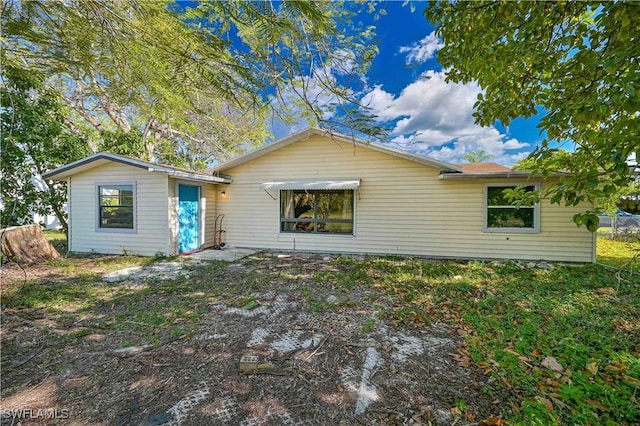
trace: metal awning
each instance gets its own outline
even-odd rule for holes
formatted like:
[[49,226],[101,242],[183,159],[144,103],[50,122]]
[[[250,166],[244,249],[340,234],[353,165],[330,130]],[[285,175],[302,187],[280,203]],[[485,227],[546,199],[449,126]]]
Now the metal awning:
[[329,181],[290,181],[266,182],[261,184],[261,189],[268,191],[271,190],[355,190],[359,188],[360,180],[333,180]]
[[358,190],[360,185],[360,179],[356,180],[320,180],[288,181],[283,181],[265,182],[261,184],[261,189],[268,193],[271,197],[275,199],[269,191],[290,190]]

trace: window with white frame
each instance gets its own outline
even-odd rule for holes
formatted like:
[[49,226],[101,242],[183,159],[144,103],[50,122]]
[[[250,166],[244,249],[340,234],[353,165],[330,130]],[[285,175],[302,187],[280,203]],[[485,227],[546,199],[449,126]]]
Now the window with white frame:
[[[484,186],[484,199],[485,203],[484,222],[484,232],[539,232],[540,228],[540,219],[539,204],[516,206],[506,195],[505,190],[514,189],[520,185],[488,184]],[[535,191],[539,188],[537,184],[525,184],[524,189],[525,193]]]
[[280,190],[280,231],[286,233],[348,234],[354,234],[354,190]]
[[104,230],[135,230],[135,184],[130,184],[101,184],[97,185],[98,207],[98,228]]

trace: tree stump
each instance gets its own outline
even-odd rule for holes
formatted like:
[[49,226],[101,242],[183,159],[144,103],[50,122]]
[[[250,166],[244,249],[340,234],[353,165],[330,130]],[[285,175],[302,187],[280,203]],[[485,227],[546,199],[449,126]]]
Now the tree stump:
[[18,226],[5,228],[0,231],[1,235],[1,246],[2,252],[6,258],[16,261],[29,263],[59,258],[60,254],[57,251],[46,239],[38,223],[30,225]]

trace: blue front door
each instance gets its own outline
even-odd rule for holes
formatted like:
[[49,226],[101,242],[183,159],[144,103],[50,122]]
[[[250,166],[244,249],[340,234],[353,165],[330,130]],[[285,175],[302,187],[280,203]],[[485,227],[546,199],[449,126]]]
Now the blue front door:
[[180,253],[199,248],[199,195],[199,187],[179,184],[178,199],[178,248]]

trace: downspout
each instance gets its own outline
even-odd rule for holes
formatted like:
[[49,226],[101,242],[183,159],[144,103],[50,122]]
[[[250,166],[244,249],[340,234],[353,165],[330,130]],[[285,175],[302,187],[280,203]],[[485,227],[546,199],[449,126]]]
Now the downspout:
[[[597,263],[597,231],[592,233],[592,263],[595,264]],[[593,203],[593,207],[595,210],[597,202],[595,200]]]
[[[71,175],[67,179],[67,253],[73,252],[72,243],[71,245],[72,239],[72,231],[73,227],[72,216],[72,205],[71,201],[72,197],[72,188]],[[95,207],[93,210],[95,211]]]

